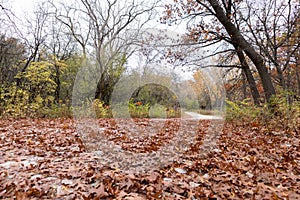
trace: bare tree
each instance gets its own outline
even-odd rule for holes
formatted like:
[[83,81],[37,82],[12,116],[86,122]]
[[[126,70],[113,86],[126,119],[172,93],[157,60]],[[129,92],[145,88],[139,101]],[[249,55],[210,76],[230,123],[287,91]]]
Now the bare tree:
[[275,89],[272,82],[271,77],[267,70],[266,66],[262,57],[255,49],[245,38],[234,24],[226,13],[228,13],[228,9],[232,6],[230,5],[231,1],[228,1],[227,4],[223,2],[223,8],[218,0],[208,0],[208,5],[199,0],[196,1],[200,4],[205,7],[210,11],[212,15],[214,15],[226,30],[226,31],[230,37],[233,44],[241,48],[251,60],[253,62],[257,69],[261,79],[267,101],[270,101],[271,97],[276,94]]
[[[25,62],[19,72],[20,73],[24,73],[30,65],[32,61],[37,61],[39,60],[43,50],[45,43],[46,38],[48,37],[47,28],[46,24],[48,19],[48,15],[47,12],[42,12],[40,10],[36,11],[35,10],[33,17],[27,18],[25,16],[25,22],[20,20],[19,18],[15,19],[19,21],[20,22],[15,24],[15,32],[25,45],[27,48],[27,58]],[[20,87],[22,83],[22,77],[17,77],[16,82],[17,87]]]
[[134,46],[142,33],[142,29],[147,22],[154,16],[156,3],[148,4],[144,2],[136,0],[126,1],[108,0],[104,1],[96,0],[81,0],[71,6],[63,5],[64,10],[62,11],[57,10],[56,16],[68,29],[70,33],[82,48],[83,54],[94,57],[97,65],[98,73],[100,78],[97,81],[97,88],[95,94],[95,98],[103,101],[105,105],[109,105],[114,85],[118,82],[121,74],[125,68],[125,64],[129,56],[135,51]]
[[[9,1],[5,0],[1,0],[0,3],[0,22],[1,28],[0,32],[4,35],[3,30],[5,30],[5,34],[9,33],[9,36],[12,36],[12,33],[15,32],[20,33],[20,31],[17,26],[15,22],[16,15],[15,14],[10,8]],[[15,38],[18,35],[14,35]]]
[[[220,68],[226,68],[230,71],[234,68],[241,69],[249,84],[250,90],[255,104],[260,104],[260,96],[256,86],[256,83],[246,58],[242,49],[233,43],[232,39],[227,33],[225,29],[221,27],[217,20],[212,18],[213,24],[208,23],[207,20],[199,20],[200,17],[206,18],[211,16],[210,11],[198,6],[196,2],[190,1],[186,2],[180,1],[179,6],[167,5],[167,9],[166,16],[162,17],[162,22],[168,23],[172,23],[178,20],[184,20],[188,19],[187,24],[188,33],[179,44],[175,44],[174,46],[188,46],[189,52],[192,52],[194,55],[178,53],[178,51],[172,54],[170,54],[173,60],[179,59],[184,66],[197,66],[201,68],[213,67]],[[234,22],[236,27],[240,30],[240,20],[237,20],[234,14],[238,8],[238,4],[229,4],[225,15],[235,18]],[[217,62],[202,62],[210,58],[216,57],[217,55],[219,58]],[[179,18],[174,17],[174,14],[170,13],[171,9],[176,11]],[[234,61],[237,59],[239,60],[239,65]],[[180,7],[183,11],[182,12],[178,11]],[[235,48],[230,48],[231,45]],[[177,55],[181,54],[181,56]]]
[[274,78],[284,90],[288,89],[287,84],[288,79],[285,78],[284,73],[288,70],[294,55],[296,51],[300,48],[300,44],[294,43],[293,33],[296,31],[297,23],[300,17],[299,8],[296,4],[290,1],[263,0],[257,4],[254,10],[254,2],[247,1],[247,7],[248,13],[246,17],[241,13],[250,33],[249,41],[257,46],[261,55],[263,56],[266,63],[270,68],[276,68],[277,74]]
[[16,74],[17,76],[18,70],[18,65],[21,63],[19,62],[25,58],[25,56],[26,50],[24,45],[17,39],[12,37],[8,38],[3,35],[0,35],[0,83],[3,84],[8,83],[12,83],[15,79]]
[[[189,35],[195,45],[200,45],[201,48],[214,45],[219,43],[219,47],[215,46],[215,52],[208,56],[213,56],[226,53],[232,50],[220,47],[225,42],[231,43],[235,50],[243,51],[250,59],[255,66],[258,72],[263,85],[267,101],[270,101],[271,96],[275,94],[275,90],[272,81],[265,64],[264,60],[257,50],[251,44],[242,33],[242,31],[236,22],[235,19],[237,12],[242,10],[238,6],[242,3],[239,1],[235,1],[227,0],[229,1],[209,0],[204,1],[198,0],[193,1],[179,1],[180,3],[171,4],[166,6],[166,16],[162,19],[167,21],[170,18],[176,21],[175,15],[179,16],[181,20],[185,20],[189,22]],[[235,66],[226,66],[230,68]],[[226,67],[224,66],[216,66],[219,67]],[[255,86],[252,82],[251,85]]]
[[[55,70],[54,79],[56,85],[54,97],[55,97],[55,102],[59,104],[61,92],[61,81],[63,73],[63,71],[67,69],[62,69],[65,62],[73,57],[78,51],[78,46],[74,37],[67,32],[69,31],[65,31],[65,24],[61,23],[61,21],[52,13],[56,13],[50,5],[53,4],[45,4],[50,7],[44,9],[41,5],[39,9],[42,12],[48,12],[49,18],[47,25],[49,30],[49,36],[47,40],[45,46],[47,50],[48,57],[47,59],[52,63]],[[64,91],[67,92],[69,91]]]

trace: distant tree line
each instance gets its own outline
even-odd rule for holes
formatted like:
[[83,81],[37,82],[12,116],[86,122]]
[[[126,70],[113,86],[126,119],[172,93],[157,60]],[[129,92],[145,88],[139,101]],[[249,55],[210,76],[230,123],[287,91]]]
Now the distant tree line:
[[[115,0],[75,0],[71,3],[58,3],[48,0],[39,3],[34,12],[26,17],[20,16],[11,9],[8,1],[1,0],[0,5],[0,114],[25,110],[29,113],[46,109],[54,109],[58,106],[63,105],[70,107],[73,96],[78,94],[78,101],[99,99],[106,108],[110,106],[114,88],[128,68],[128,59],[138,51],[150,61],[166,59],[169,64],[180,64],[186,70],[196,70],[194,74],[194,80],[189,82],[197,96],[199,107],[211,109],[216,103],[219,96],[218,89],[206,82],[207,78],[200,68],[215,68],[225,73],[224,84],[228,97],[232,100],[242,100],[250,97],[256,105],[271,101],[272,97],[282,91],[286,92],[287,102],[291,102],[300,96],[300,10],[298,1],[253,0],[245,1],[219,0],[176,0],[172,3],[166,4],[160,1],[148,2],[134,0],[126,2]],[[187,30],[185,36],[173,38],[160,33],[148,33],[146,25],[153,22],[160,13],[160,22],[171,26],[178,23],[185,23]],[[78,72],[85,75],[81,77],[79,93],[73,94],[73,89]],[[166,6],[162,14],[158,8],[162,5]],[[86,72],[80,71],[84,65]],[[205,61],[211,59],[210,63]]]

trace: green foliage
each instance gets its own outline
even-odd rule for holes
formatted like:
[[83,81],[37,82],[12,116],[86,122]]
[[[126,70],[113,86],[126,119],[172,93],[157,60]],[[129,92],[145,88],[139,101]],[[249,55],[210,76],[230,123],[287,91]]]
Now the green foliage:
[[17,89],[16,85],[9,87],[5,88],[4,92],[1,95],[1,102],[3,109],[1,114],[2,116],[13,117],[25,117],[31,109],[31,107],[35,107],[28,104],[29,98],[29,92],[21,89]]
[[31,64],[26,71],[17,75],[16,78],[24,78],[23,90],[30,92],[30,98],[34,98],[40,95],[43,98],[49,100],[48,98],[55,90],[56,84],[52,77],[53,71],[53,66],[51,63],[45,62],[33,62]]
[[64,102],[69,101],[67,102],[71,102],[72,95],[74,83],[78,71],[82,66],[84,62],[84,58],[78,55],[76,55],[66,61],[65,62],[65,67],[62,68],[60,73],[60,83],[61,81],[60,88],[60,99]]
[[[31,63],[24,72],[20,72],[14,77],[14,81],[1,84],[0,89],[0,117],[70,117],[72,113],[72,110],[70,106],[72,95],[72,90],[76,75],[83,62],[83,57],[76,55],[65,61],[56,59],[55,57],[51,57],[48,62],[44,61]],[[17,85],[16,80],[19,79],[21,84]]]
[[29,91],[22,89],[16,89],[16,85],[8,89],[7,92],[1,95],[1,107],[2,107],[0,116],[5,117],[19,118],[32,117],[45,117],[49,118],[62,117],[71,117],[72,112],[68,104],[54,104],[52,96],[47,97],[49,98],[44,99],[38,94],[33,101],[30,101],[30,95]]
[[247,122],[247,121],[251,122],[255,121],[260,118],[269,113],[267,109],[264,108],[266,107],[261,107],[255,106],[251,104],[246,104],[245,101],[241,102],[238,103],[227,100],[226,103],[227,103],[226,114],[226,119],[230,121],[233,120],[237,121],[235,120],[243,121]]
[[112,117],[111,110],[112,109],[108,106],[106,106],[105,107],[104,102],[100,101],[99,99],[95,99],[93,102],[93,108],[95,111],[97,117],[100,118],[107,118]]
[[292,130],[294,129],[299,131],[300,129],[300,101],[298,100],[293,100],[293,101],[289,98],[294,95],[291,93],[286,92],[282,92],[271,100],[272,112],[274,116],[274,123],[281,127],[285,129]]
[[149,110],[149,116],[152,118],[166,118],[167,116],[167,111],[169,115],[170,113],[171,112],[166,110],[168,109],[164,106],[159,104],[154,104],[156,105],[151,106]]
[[174,110],[176,109],[167,109],[166,112],[166,114],[168,118],[180,118],[181,116],[181,110],[180,109]]
[[[155,116],[163,116],[166,114],[168,118],[181,117],[180,104],[176,95],[168,88],[164,86],[157,84],[151,83],[140,87],[133,92],[132,97],[129,103],[129,109],[131,116],[138,117],[153,117],[149,115],[152,114]],[[153,112],[149,113],[149,108],[152,108]]]
[[136,118],[140,118],[149,117],[149,115],[150,103],[144,104],[143,102],[137,101],[139,102],[134,102],[133,98],[132,100],[131,98],[129,102],[128,101],[128,106],[131,117]]
[[131,116],[131,117],[136,118],[167,118],[165,117],[174,118],[178,117],[181,115],[181,111],[179,110],[169,109],[165,106],[164,105],[156,104],[152,105],[149,103],[143,104],[145,103],[138,101],[139,102],[135,102],[131,99],[128,103],[129,112]]
[[280,93],[280,95],[273,97],[269,105],[265,104],[261,106],[256,106],[246,102],[246,100],[242,102],[238,103],[227,101],[227,115],[226,119],[229,121],[233,121],[236,123],[241,125],[244,124],[256,127],[262,127],[269,132],[274,131],[279,131],[294,132],[298,133],[300,129],[300,123],[299,125],[300,117],[300,101],[287,102],[286,93]]
[[54,96],[53,96],[56,86],[55,82],[52,75],[54,70],[52,64],[47,62],[32,62],[25,72],[17,74],[16,78],[22,80],[21,85],[17,86],[15,83],[8,86],[4,89],[5,92],[1,93],[1,103],[4,108],[2,111],[1,115],[5,117],[36,117],[45,116],[47,112],[51,110],[50,108],[54,103]]
[[44,107],[39,114],[39,116],[42,116],[48,118],[68,118],[72,117],[72,107],[71,107],[67,104],[62,104],[56,105],[58,104],[53,104],[49,107]]
[[185,108],[185,109],[192,110],[197,110],[199,107],[198,101],[196,101],[196,100],[192,98],[184,97],[184,98],[181,102],[181,106]]
[[76,117],[83,118],[107,118],[112,117],[112,112],[110,107],[109,106],[105,106],[103,102],[97,99],[93,100],[87,99],[83,101],[80,103],[81,104],[74,107],[72,107],[72,112],[75,113]]

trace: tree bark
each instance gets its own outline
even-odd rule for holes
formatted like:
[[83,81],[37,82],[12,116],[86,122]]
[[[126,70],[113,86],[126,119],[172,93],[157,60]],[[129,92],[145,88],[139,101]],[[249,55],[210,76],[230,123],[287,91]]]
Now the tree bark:
[[[300,64],[300,58],[299,56],[297,57],[296,55],[296,69],[295,67],[297,82],[298,89],[297,91],[299,98],[300,96],[300,70],[299,72]],[[300,55],[300,50],[299,48],[299,53],[298,55]]]
[[[107,108],[111,105],[111,100],[113,91],[114,83],[110,82],[111,81],[110,79],[106,80],[103,77],[103,73],[102,76],[100,80],[98,81],[96,89],[94,98],[97,99],[98,99],[102,102],[104,107]],[[113,116],[112,111],[111,109],[106,109],[107,114],[112,117]],[[97,117],[104,117],[100,115],[99,116],[97,112]]]
[[230,36],[233,44],[236,45],[242,49],[251,60],[254,64],[258,72],[261,79],[265,94],[265,95],[267,102],[270,102],[271,97],[276,94],[275,89],[272,82],[270,74],[268,72],[263,59],[261,55],[257,53],[251,44],[245,40],[245,39],[241,34],[237,27],[232,23],[230,19],[228,19],[226,15],[218,1],[219,0],[207,0],[212,7],[214,11],[214,14],[222,25],[223,25],[227,32]]
[[56,85],[55,92],[55,101],[58,105],[59,104],[60,96],[61,83],[60,80],[60,73],[59,66],[55,64],[55,81]]
[[242,78],[242,88],[243,100],[246,99],[247,99],[247,89],[246,76],[243,70],[242,69],[242,74],[241,72]]
[[97,87],[95,93],[95,99],[98,99],[103,102],[104,106],[109,106],[112,94],[113,91],[111,86],[107,81],[103,80],[100,79],[97,85]]
[[250,88],[252,97],[255,105],[259,105],[260,103],[260,95],[256,86],[255,80],[251,72],[249,65],[248,65],[245,57],[243,53],[238,46],[234,45],[235,48],[242,67],[243,72],[245,75]]
[[120,78],[121,73],[119,76],[109,75],[108,72],[103,72],[99,81],[98,81],[96,89],[94,98],[97,99],[98,99],[103,102],[104,106],[110,106],[111,104],[112,93],[113,93],[115,85],[116,85]]

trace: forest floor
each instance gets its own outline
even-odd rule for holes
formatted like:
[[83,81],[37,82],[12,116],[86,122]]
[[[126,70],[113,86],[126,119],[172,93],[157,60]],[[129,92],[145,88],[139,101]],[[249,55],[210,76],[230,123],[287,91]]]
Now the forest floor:
[[[194,141],[178,159],[166,165],[143,172],[126,171],[121,168],[101,161],[106,156],[97,154],[84,142],[76,128],[77,124],[74,119],[58,119],[0,119],[0,199],[277,199],[300,199],[300,136],[294,133],[277,130],[268,130],[255,125],[251,126],[236,125],[229,122],[222,123],[222,130],[213,144],[204,145],[207,132],[213,123],[212,120],[198,120]],[[97,122],[104,136],[111,142],[132,153],[131,155],[158,151],[163,144],[167,144],[176,134],[179,129],[176,119],[167,121],[168,126],[164,126],[158,133],[142,139],[132,139],[126,133],[134,128],[130,126],[120,129],[116,128],[116,122],[112,119],[99,119]],[[146,127],[151,122],[147,119],[138,119],[136,125]],[[191,126],[188,122],[181,126],[181,131],[189,130]],[[100,132],[89,137],[96,137]]]

